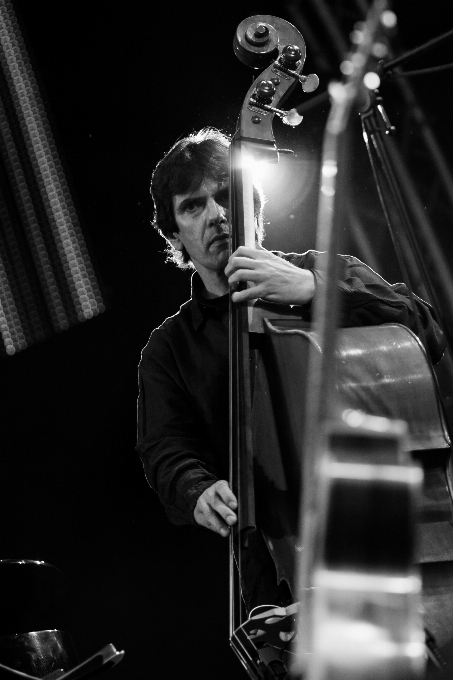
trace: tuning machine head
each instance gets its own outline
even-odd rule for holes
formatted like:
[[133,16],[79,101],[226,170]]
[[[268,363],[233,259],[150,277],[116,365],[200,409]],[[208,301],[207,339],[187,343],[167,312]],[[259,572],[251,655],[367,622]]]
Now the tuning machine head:
[[274,83],[270,80],[261,80],[257,85],[254,93],[255,97],[259,100],[267,103],[271,101],[274,96],[276,91],[276,87]]
[[281,53],[275,65],[277,69],[288,75],[298,79],[302,86],[303,91],[308,93],[316,90],[319,85],[319,77],[315,74],[309,74],[307,77],[301,74],[296,70],[301,67],[302,51],[297,45],[287,44],[281,51]]
[[302,51],[298,46],[289,44],[283,47],[279,60],[282,66],[286,69],[291,70],[295,70],[300,66],[300,62],[302,57]]

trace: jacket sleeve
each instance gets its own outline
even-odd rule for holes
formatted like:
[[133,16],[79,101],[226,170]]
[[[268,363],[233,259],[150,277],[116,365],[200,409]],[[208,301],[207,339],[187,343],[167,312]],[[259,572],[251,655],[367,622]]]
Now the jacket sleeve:
[[[365,326],[387,323],[396,323],[404,325],[417,334],[417,326],[416,319],[407,287],[402,283],[391,284],[355,257],[339,255],[340,260],[339,265],[340,274],[338,282],[341,309],[340,318],[340,325],[344,327]],[[428,353],[435,364],[442,358],[446,345],[442,332],[435,320],[430,305],[414,294],[414,300],[417,314],[424,332]],[[309,250],[304,260],[299,262],[299,266],[313,270],[317,288],[325,283],[324,254]]]
[[163,330],[157,328],[143,352],[139,368],[138,433],[137,450],[141,458],[148,483],[157,493],[171,522],[175,524],[196,524],[193,513],[199,495],[217,480],[216,472],[208,462],[207,446],[203,438],[200,424],[193,404],[182,381],[170,346]]

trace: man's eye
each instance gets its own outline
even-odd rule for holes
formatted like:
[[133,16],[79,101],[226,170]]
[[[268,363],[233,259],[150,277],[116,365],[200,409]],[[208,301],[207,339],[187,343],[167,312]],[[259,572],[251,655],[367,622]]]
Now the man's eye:
[[194,212],[198,209],[199,205],[199,203],[195,201],[194,201],[187,204],[186,203],[185,210],[187,212]]

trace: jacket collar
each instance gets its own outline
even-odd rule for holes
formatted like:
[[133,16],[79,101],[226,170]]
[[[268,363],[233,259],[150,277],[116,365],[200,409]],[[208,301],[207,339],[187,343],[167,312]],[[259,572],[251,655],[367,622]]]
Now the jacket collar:
[[221,315],[229,309],[229,295],[227,294],[221,297],[209,299],[203,296],[204,285],[201,278],[197,272],[194,272],[191,281],[191,313],[192,321],[195,331],[199,328],[205,318],[214,314],[219,314]]

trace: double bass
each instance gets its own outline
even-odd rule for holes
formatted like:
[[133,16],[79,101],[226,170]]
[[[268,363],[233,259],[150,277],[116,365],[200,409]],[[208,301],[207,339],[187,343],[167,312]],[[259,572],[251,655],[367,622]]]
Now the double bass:
[[[332,226],[338,142],[363,80],[364,71],[385,4],[377,1],[370,12],[353,74],[344,90],[337,90],[324,147],[320,212],[321,250],[325,250],[328,278],[324,298],[319,296],[312,326],[296,316],[293,310],[270,305],[230,305],[230,481],[238,500],[238,524],[230,539],[230,638],[232,647],[252,678],[286,677],[289,668],[307,678],[380,677],[393,679],[423,676],[426,658],[425,636],[420,611],[421,577],[414,563],[415,539],[414,505],[422,483],[422,470],[408,451],[449,451],[449,440],[432,372],[418,337],[399,325],[336,331],[335,315],[329,302],[335,297],[335,242]],[[272,118],[276,114],[291,125],[298,121],[295,113],[281,110],[284,100],[299,81],[308,92],[316,83],[316,75],[302,76],[305,53],[304,39],[290,23],[266,15],[249,18],[239,25],[235,40],[235,53],[246,65],[264,69],[247,93],[231,148],[231,252],[241,245],[254,246],[253,186],[249,156],[276,162],[279,158],[272,131]],[[275,564],[278,583],[285,583],[295,602],[287,607],[267,605],[246,613],[240,594],[241,565],[254,533],[260,532]]]

